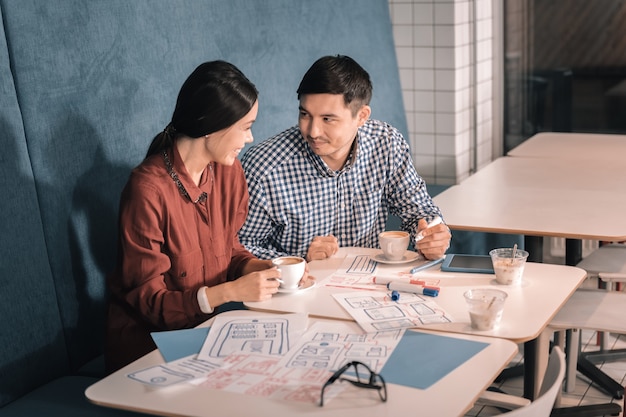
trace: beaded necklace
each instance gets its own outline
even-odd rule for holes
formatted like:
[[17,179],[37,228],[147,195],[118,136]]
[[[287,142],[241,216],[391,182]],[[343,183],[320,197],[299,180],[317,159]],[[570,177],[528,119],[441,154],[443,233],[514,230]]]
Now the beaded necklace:
[[[193,201],[176,173],[173,169],[172,165],[166,150],[162,150],[162,155],[167,169],[170,176],[177,186],[181,194],[188,199],[194,203],[204,202],[207,198],[207,192],[202,192],[198,198],[194,201]],[[213,166],[210,166],[211,171]]]

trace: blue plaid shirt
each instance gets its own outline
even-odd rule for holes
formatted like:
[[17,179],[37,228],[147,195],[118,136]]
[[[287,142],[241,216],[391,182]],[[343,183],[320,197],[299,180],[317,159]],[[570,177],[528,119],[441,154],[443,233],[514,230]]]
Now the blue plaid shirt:
[[250,207],[247,219],[239,234],[240,242],[262,260],[287,254],[305,257],[310,243],[315,236],[335,235],[340,246],[378,247],[378,234],[384,230],[389,213],[401,217],[403,230],[409,231],[415,239],[418,219],[425,218],[428,222],[441,213],[428,194],[425,183],[413,166],[408,144],[398,130],[386,123],[370,119],[358,130],[356,145],[345,166],[339,171],[330,170],[320,157],[314,154],[296,126],[258,144],[247,151],[242,159],[250,194]]

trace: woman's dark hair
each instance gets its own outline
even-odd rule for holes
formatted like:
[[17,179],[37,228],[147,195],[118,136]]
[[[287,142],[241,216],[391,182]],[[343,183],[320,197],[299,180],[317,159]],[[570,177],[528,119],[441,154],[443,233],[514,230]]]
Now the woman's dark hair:
[[369,75],[358,63],[348,56],[338,55],[334,56],[325,56],[319,59],[311,66],[302,79],[297,91],[299,100],[302,95],[313,94],[342,94],[346,105],[351,106],[354,115],[362,105],[368,105],[372,96],[372,86]]
[[179,92],[175,109],[171,121],[164,130],[155,136],[148,150],[146,157],[150,156],[172,146],[177,137],[183,135],[196,138],[230,127],[248,113],[258,98],[258,92],[256,88],[239,69],[227,62],[218,60],[204,63],[197,67],[184,82]]

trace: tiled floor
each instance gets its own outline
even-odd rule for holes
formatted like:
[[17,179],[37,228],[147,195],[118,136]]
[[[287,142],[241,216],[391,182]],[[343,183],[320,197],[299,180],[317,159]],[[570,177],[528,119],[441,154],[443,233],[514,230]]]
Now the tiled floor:
[[[616,400],[600,389],[586,377],[578,373],[574,392],[570,393],[563,392],[560,399],[560,407],[567,407],[612,402],[616,402],[623,407],[624,399]],[[626,360],[603,363],[600,367],[603,371],[620,383],[626,385]],[[507,393],[521,396],[523,392],[523,380],[521,376],[491,385],[501,389]],[[464,417],[483,417],[499,415],[503,412],[493,407],[483,406],[475,406]],[[600,349],[596,343],[596,332],[590,331],[583,331],[581,335],[582,351],[592,351]],[[626,349],[626,335],[615,335],[611,334],[609,348],[616,349]],[[582,286],[597,288],[597,281],[589,279]],[[519,364],[523,358],[523,354],[519,352],[510,365]],[[618,416],[625,417],[623,410]],[[523,352],[523,345],[520,345],[520,352]]]

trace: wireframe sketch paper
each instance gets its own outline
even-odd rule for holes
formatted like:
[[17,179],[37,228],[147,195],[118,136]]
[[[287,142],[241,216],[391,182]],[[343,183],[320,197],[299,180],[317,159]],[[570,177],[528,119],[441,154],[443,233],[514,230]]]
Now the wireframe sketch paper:
[[[321,388],[334,371],[350,360],[358,360],[367,364],[376,371],[381,369],[384,365],[403,335],[403,330],[386,331],[366,334],[353,322],[316,322],[285,355],[279,358],[240,353],[231,355],[227,359],[228,365],[211,372],[200,386],[210,388],[267,397],[273,399],[315,403],[319,402]],[[328,401],[344,389],[347,384],[335,384],[324,394]]]
[[345,293],[333,294],[335,299],[355,320],[366,332],[373,332],[405,328],[423,327],[428,324],[453,322],[452,317],[443,310],[431,297],[409,293],[402,293],[400,299],[395,301],[391,299],[389,292],[375,291],[362,292],[358,291],[353,291]]
[[[328,321],[316,321],[307,331],[300,331],[307,323],[305,314],[278,315],[260,313],[254,316],[218,316],[213,323],[200,353],[132,373],[128,377],[155,388],[174,386],[184,383],[192,383],[196,386],[265,397],[274,399],[318,403],[322,386],[334,371],[350,360],[358,360],[367,364],[377,372],[383,367],[402,337],[404,329],[397,329],[366,333],[354,322]],[[334,384],[324,393],[328,401],[344,389],[347,384]]]
[[428,264],[431,261],[420,258],[415,261],[404,264],[395,265],[391,264],[380,264],[368,255],[348,255],[344,259],[340,268],[328,277],[321,281],[319,285],[379,291],[384,291],[388,282],[396,280],[405,281],[413,280],[418,281],[423,285],[434,286],[438,285],[439,279],[425,276],[425,271],[421,271],[415,274],[411,274],[411,270],[417,266]]
[[254,318],[247,316],[238,317],[217,315],[212,325],[212,330],[208,335],[197,358],[205,360],[215,360],[226,357],[231,354],[245,352],[264,355],[283,355],[289,350],[290,344],[298,340],[306,330],[308,319],[307,314],[296,313],[281,315],[260,315]]
[[127,374],[128,378],[132,379],[154,388],[161,388],[173,386],[185,382],[192,382],[204,378],[212,371],[219,368],[221,364],[215,361],[204,361],[197,359],[197,353],[174,361],[151,367]]
[[[204,378],[212,371],[221,367],[231,365],[224,360],[231,354],[241,352],[280,356],[287,352],[291,343],[290,339],[297,340],[307,328],[307,314],[296,314],[276,315],[259,313],[257,317],[243,316],[216,317],[206,338],[200,352],[176,360],[128,374],[128,377],[153,387],[165,387],[174,385],[184,382],[198,381]],[[167,336],[162,333],[161,337]]]

